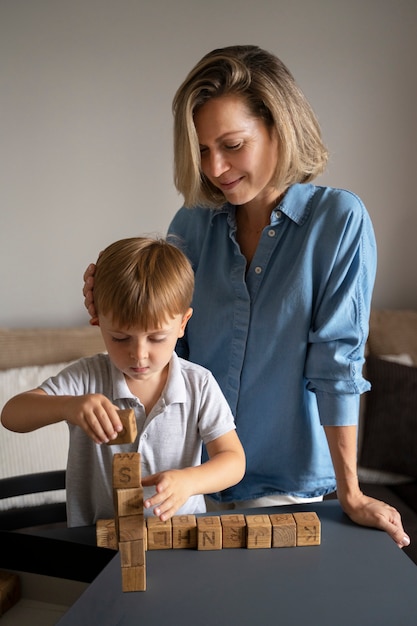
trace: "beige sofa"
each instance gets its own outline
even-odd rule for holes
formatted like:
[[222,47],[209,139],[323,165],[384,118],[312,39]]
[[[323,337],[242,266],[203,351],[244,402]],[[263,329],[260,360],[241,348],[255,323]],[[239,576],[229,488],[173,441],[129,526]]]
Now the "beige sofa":
[[[104,345],[98,327],[82,326],[70,328],[38,328],[18,329],[0,328],[0,407],[2,408],[8,399],[16,394],[34,387],[63,368],[68,363],[81,357],[104,351]],[[59,423],[30,433],[20,434],[10,432],[0,424],[0,479],[17,476],[65,469],[68,449],[68,429],[65,423]],[[65,501],[65,491],[39,493],[11,498],[0,499],[0,512],[16,507],[26,506]]]

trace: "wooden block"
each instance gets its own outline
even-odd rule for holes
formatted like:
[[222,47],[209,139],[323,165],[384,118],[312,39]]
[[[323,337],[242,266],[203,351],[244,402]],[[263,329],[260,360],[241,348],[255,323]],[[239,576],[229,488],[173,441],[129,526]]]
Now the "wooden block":
[[205,516],[201,517],[197,517],[197,546],[198,550],[217,550],[222,549],[222,528],[219,516]]
[[149,550],[172,549],[172,526],[171,519],[163,521],[156,517],[147,517],[147,549]]
[[119,410],[118,413],[124,429],[120,432],[116,438],[107,442],[107,445],[117,445],[121,444],[132,443],[136,440],[137,434],[137,427],[135,414],[133,409],[127,409],[123,410]]
[[228,514],[221,516],[222,532],[222,542],[223,548],[242,548],[246,546],[246,523],[244,515],[240,514]]
[[121,567],[128,567],[145,566],[145,540],[143,539],[141,540],[130,541],[120,542],[120,549]]
[[0,617],[2,615],[19,601],[21,596],[21,590],[20,579],[18,575],[14,573],[0,570]]
[[136,487],[132,488],[113,489],[115,511],[117,516],[125,516],[139,513],[143,513],[143,487]]
[[272,525],[268,515],[246,515],[247,533],[247,548],[251,549],[255,548],[271,548],[272,538]]
[[297,546],[307,546],[320,545],[321,541],[321,526],[319,518],[315,512],[302,512],[298,513],[293,513],[296,524],[297,534]]
[[104,547],[116,550],[118,550],[118,543],[116,531],[115,520],[113,519],[103,519],[97,520],[96,527],[96,539],[98,547]]
[[140,453],[116,453],[113,457],[112,467],[113,473],[113,489],[132,488],[137,488],[141,487],[141,478]]
[[197,524],[195,515],[181,515],[172,517],[172,547],[175,549],[180,549],[197,548]]
[[139,514],[135,515],[125,516],[116,518],[116,530],[119,543],[125,541],[143,540],[145,537],[145,528],[144,530],[145,523],[143,514]]
[[296,524],[292,514],[270,514],[270,518],[272,525],[272,548],[281,547],[296,547]]
[[127,567],[121,567],[122,579],[122,588],[123,592],[146,591],[146,567],[144,564],[143,566]]

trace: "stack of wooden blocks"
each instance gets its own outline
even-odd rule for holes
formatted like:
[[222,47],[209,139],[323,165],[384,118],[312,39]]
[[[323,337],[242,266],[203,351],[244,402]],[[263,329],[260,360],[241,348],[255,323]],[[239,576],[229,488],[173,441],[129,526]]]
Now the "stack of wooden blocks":
[[115,513],[115,534],[121,559],[122,581],[123,591],[146,591],[146,576],[145,545],[146,539],[143,506],[143,488],[141,482],[141,476],[140,457],[139,453],[127,453],[123,454],[115,454],[113,458],[113,489]]

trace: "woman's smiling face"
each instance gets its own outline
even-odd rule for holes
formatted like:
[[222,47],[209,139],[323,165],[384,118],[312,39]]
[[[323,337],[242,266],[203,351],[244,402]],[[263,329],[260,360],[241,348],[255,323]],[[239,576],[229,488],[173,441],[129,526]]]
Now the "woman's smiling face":
[[264,121],[252,115],[243,99],[235,95],[228,95],[208,100],[195,114],[194,121],[199,141],[201,156],[201,170],[214,186],[222,191],[227,201],[238,206],[260,201],[264,206],[277,198],[277,190],[272,181],[277,165],[278,155],[278,138],[271,134]]

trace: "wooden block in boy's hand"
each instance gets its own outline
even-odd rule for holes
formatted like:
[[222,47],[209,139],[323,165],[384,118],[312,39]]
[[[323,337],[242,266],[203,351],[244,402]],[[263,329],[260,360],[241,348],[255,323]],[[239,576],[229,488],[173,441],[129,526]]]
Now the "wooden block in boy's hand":
[[137,427],[135,415],[133,409],[127,409],[123,410],[119,410],[118,413],[124,429],[120,432],[116,438],[107,442],[108,445],[132,443],[134,442],[137,436]]
[[293,513],[297,529],[297,546],[306,546],[319,545],[321,541],[321,527],[319,518],[315,512],[301,512],[297,513]]

